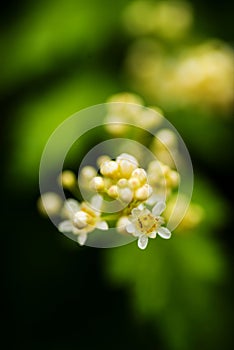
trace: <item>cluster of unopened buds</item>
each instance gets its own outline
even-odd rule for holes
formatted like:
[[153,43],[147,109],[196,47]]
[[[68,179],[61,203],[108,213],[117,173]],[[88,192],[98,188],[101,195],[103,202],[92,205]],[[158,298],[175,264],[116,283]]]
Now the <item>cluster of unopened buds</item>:
[[[77,240],[80,245],[84,245],[90,233],[96,229],[108,231],[109,227],[116,228],[117,232],[123,235],[130,235],[137,238],[138,246],[141,249],[145,249],[148,243],[149,238],[156,238],[157,234],[163,238],[168,239],[171,237],[171,232],[166,226],[166,222],[162,215],[166,207],[166,201],[172,190],[178,186],[179,180],[179,176],[178,172],[156,160],[151,161],[146,170],[140,167],[136,158],[132,155],[125,153],[118,155],[114,160],[107,156],[102,156],[97,159],[98,170],[91,166],[86,166],[82,168],[77,179],[74,173],[65,170],[60,176],[60,183],[64,188],[73,192],[73,189],[78,186],[88,194],[90,199],[81,203],[74,199],[68,199],[62,204],[57,195],[45,193],[42,197],[43,205],[47,212],[55,206],[50,204],[53,199],[57,206],[57,211],[63,220],[59,223],[58,228],[61,233],[71,233],[76,236]],[[116,203],[116,210],[108,211],[109,205]],[[50,201],[47,202],[45,196],[50,196]]]

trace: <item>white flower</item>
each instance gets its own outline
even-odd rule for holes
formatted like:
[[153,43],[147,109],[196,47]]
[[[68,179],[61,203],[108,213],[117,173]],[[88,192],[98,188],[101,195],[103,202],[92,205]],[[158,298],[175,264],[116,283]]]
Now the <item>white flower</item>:
[[159,202],[153,207],[152,212],[146,208],[139,207],[132,210],[132,214],[129,218],[130,222],[126,227],[127,232],[138,238],[138,247],[141,249],[145,249],[148,243],[148,238],[155,238],[158,233],[162,238],[167,239],[171,238],[171,233],[168,228],[162,226],[164,219],[159,215],[164,211],[166,206],[164,202]]
[[103,230],[107,230],[108,226],[106,222],[101,220],[101,214],[100,210],[102,203],[102,197],[98,195],[91,198],[91,204],[86,203],[88,202],[83,202],[80,204],[76,201],[74,199],[70,199],[65,202],[64,209],[64,214],[68,219],[60,223],[58,227],[59,231],[63,233],[67,232],[71,232],[75,235],[77,235],[77,240],[80,245],[84,245],[87,239],[87,234],[92,231],[96,228]]

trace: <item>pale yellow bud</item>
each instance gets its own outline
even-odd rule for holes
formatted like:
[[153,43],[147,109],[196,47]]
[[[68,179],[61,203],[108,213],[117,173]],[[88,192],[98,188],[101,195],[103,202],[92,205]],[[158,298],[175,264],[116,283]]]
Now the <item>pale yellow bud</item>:
[[134,178],[138,179],[141,184],[145,184],[147,180],[147,174],[145,170],[141,168],[136,168],[138,169],[135,169],[132,173],[131,177]]
[[127,234],[126,227],[130,222],[127,216],[122,216],[122,218],[121,216],[117,222],[116,227],[116,228],[118,232],[123,234]]
[[100,169],[101,174],[105,176],[113,178],[118,176],[119,170],[119,165],[114,161],[107,161],[103,163],[102,162]]
[[92,180],[92,178],[96,176],[97,172],[95,168],[91,166],[87,166],[83,167],[80,173],[80,175],[84,180],[88,181]]
[[123,177],[128,178],[131,176],[132,172],[136,167],[134,164],[126,160],[121,160],[119,164],[120,168],[121,174]]
[[168,174],[171,170],[170,167],[160,162],[159,161],[159,165],[162,173],[164,175]]
[[130,187],[134,190],[140,187],[141,185],[141,184],[138,178],[136,177],[131,177],[128,181]]
[[157,145],[158,144],[158,140],[166,146],[170,148],[175,148],[178,146],[178,142],[176,134],[171,130],[169,129],[162,129],[155,135],[156,137],[155,141]]
[[61,173],[58,179],[60,185],[61,184],[64,188],[68,189],[74,187],[76,184],[76,177],[74,173],[72,171],[66,170]]
[[159,113],[152,109],[146,108],[144,109],[142,109],[141,113],[137,114],[135,119],[138,123],[138,125],[147,128],[149,128],[158,126],[162,121],[162,117]]
[[138,162],[136,158],[130,154],[126,153],[124,153],[120,154],[116,159],[117,164],[118,163],[122,160],[127,160],[132,163],[136,165],[137,166],[138,166]]
[[135,193],[135,199],[143,201],[148,199],[152,193],[153,191],[151,186],[147,184],[144,185],[136,190]]
[[54,215],[59,214],[60,211],[62,206],[62,201],[60,197],[55,193],[51,192],[47,192],[47,193],[42,194],[40,198],[38,199],[37,204],[38,209],[41,214],[46,216],[47,215]]
[[118,191],[118,187],[116,185],[113,185],[108,189],[107,194],[112,198],[116,198],[114,199],[118,198],[119,194]]
[[116,161],[119,165],[120,170],[121,174],[124,178],[129,178],[134,170],[137,168],[138,164],[136,158],[131,155],[124,153],[117,157]]
[[172,187],[177,187],[179,183],[180,178],[178,173],[175,171],[171,170],[168,175],[167,177],[166,175],[166,180],[167,186]]
[[119,180],[117,184],[117,186],[121,188],[128,187],[128,180],[124,178],[123,178]]
[[105,187],[104,181],[102,177],[98,176],[96,177],[95,177],[92,179],[90,184],[91,188],[95,190],[96,191],[103,191]]
[[133,198],[133,191],[128,187],[124,187],[126,188],[120,188],[118,189],[119,197],[121,200],[127,203],[131,202]]
[[109,161],[112,159],[107,155],[103,155],[99,157],[98,156],[97,163],[98,167],[100,168],[102,163],[107,162],[105,161]]

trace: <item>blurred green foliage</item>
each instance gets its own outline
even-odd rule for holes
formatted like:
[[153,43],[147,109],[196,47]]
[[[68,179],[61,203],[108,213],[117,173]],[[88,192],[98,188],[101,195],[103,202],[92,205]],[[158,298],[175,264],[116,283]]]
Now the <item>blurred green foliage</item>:
[[[55,87],[43,95],[32,98],[29,102],[22,104],[17,112],[19,121],[13,129],[12,136],[12,160],[8,169],[12,177],[17,173],[24,177],[29,183],[37,181],[37,168],[39,171],[39,164],[42,153],[48,139],[57,126],[68,117],[81,109],[98,103],[105,100],[111,91],[115,91],[116,87],[115,83],[111,78],[104,74],[98,73],[97,70],[92,72],[88,72],[82,75],[76,73],[67,81],[62,82],[59,86]],[[63,143],[58,143],[58,152]],[[100,87],[96,89],[100,81],[102,82]],[[24,157],[19,156],[24,154]]]
[[26,80],[44,74],[50,70],[61,69],[61,65],[64,61],[69,65],[76,60],[83,59],[103,49],[110,40],[114,32],[118,26],[118,15],[125,1],[117,1],[114,7],[115,11],[110,11],[110,4],[107,0],[97,1],[90,1],[88,5],[81,0],[57,1],[52,0],[48,2],[43,0],[37,3],[30,3],[22,17],[14,22],[9,29],[1,37],[2,54],[0,64],[5,67],[2,73],[0,86],[5,91]]
[[142,317],[147,319],[156,329],[160,329],[160,333],[163,343],[167,344],[169,349],[194,349],[206,342],[205,350],[215,348],[217,342],[221,342],[228,325],[227,318],[220,324],[219,320],[225,312],[225,304],[221,298],[218,286],[225,285],[228,277],[226,263],[217,239],[214,240],[213,234],[223,227],[225,217],[224,213],[226,209],[222,201],[204,180],[196,182],[194,189],[194,198],[202,200],[206,197],[205,206],[205,218],[202,224],[193,230],[180,232],[175,231],[171,240],[166,242],[158,238],[150,243],[146,253],[138,250],[134,244],[108,251],[105,261],[105,269],[110,280],[119,288],[128,288],[128,299],[135,317],[141,325]]

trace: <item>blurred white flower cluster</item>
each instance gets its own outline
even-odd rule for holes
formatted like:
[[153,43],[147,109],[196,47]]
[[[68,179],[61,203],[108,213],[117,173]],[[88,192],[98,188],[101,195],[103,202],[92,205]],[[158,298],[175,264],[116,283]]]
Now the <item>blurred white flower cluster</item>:
[[234,52],[229,46],[221,42],[215,41],[210,41],[197,45],[192,46],[185,49],[183,48],[173,56],[168,56],[161,45],[151,40],[144,40],[136,43],[132,47],[127,58],[127,66],[134,83],[134,87],[144,95],[155,101],[159,102],[163,105],[170,105],[178,107],[183,107],[196,106],[201,109],[209,110],[228,111],[233,107],[234,101]]
[[106,125],[106,129],[113,135],[117,136],[122,134],[127,131],[130,125],[135,125],[140,128],[151,128],[160,125],[162,118],[162,111],[155,107],[146,108],[143,104],[143,100],[138,95],[126,92],[113,95],[107,100],[107,114],[105,120]]
[[186,2],[168,1],[164,2],[134,1],[126,7],[123,15],[125,30],[132,35],[134,33],[135,40],[131,46],[127,55],[127,70],[130,75],[130,80],[135,90],[140,92],[145,97],[163,107],[183,108],[194,107],[206,112],[225,113],[232,111],[234,106],[234,53],[232,47],[226,43],[217,39],[199,39],[195,37],[194,32],[189,32],[193,22],[193,15],[191,6]]

